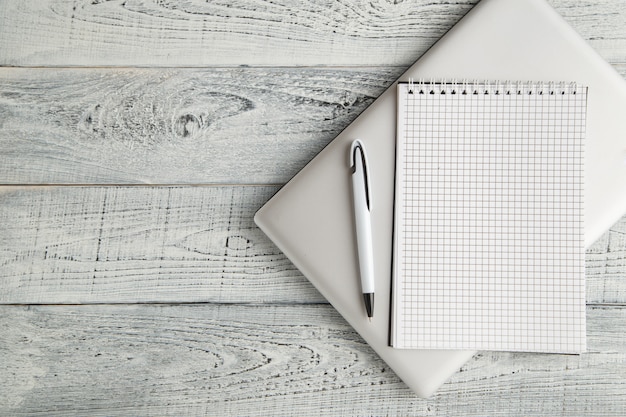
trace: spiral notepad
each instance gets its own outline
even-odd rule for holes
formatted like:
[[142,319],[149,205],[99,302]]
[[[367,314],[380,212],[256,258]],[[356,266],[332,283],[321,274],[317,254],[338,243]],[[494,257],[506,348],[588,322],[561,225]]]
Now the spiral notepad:
[[394,264],[391,344],[398,348],[490,350],[579,353],[585,350],[584,203],[584,145],[587,89],[573,84],[547,83],[420,83],[398,84],[398,109],[394,241]]

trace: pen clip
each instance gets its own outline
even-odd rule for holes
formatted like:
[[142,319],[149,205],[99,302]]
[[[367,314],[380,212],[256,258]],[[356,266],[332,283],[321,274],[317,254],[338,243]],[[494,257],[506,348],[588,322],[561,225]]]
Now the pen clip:
[[359,139],[353,141],[350,154],[351,155],[350,160],[353,176],[356,172],[359,161],[363,171],[364,188],[366,203],[368,210],[371,211],[371,202],[370,198],[371,192],[370,188],[369,173],[366,154],[363,144]]

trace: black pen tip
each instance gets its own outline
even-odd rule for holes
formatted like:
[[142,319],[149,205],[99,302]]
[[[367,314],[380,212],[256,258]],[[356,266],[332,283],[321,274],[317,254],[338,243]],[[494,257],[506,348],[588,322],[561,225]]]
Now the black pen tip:
[[370,318],[370,322],[373,316],[374,300],[374,293],[364,293],[363,296],[364,298],[364,302],[368,318]]

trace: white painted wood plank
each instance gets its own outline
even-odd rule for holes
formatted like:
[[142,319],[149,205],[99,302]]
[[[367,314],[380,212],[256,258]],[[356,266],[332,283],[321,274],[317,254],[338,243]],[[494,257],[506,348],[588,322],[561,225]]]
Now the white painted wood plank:
[[44,187],[15,189],[6,188],[0,194],[0,303],[82,303],[175,302],[319,302],[324,300],[300,273],[253,223],[253,213],[278,189],[274,187],[125,187]]
[[[265,2],[242,0],[222,2],[208,2],[197,0],[182,2],[149,2],[140,0],[79,2],[66,0],[43,0],[26,2],[19,0],[3,0],[0,9],[0,65],[29,66],[51,65],[62,66],[152,66],[275,65],[409,65],[471,9],[477,1],[451,2],[444,0],[422,0],[408,1],[324,0]],[[551,5],[610,63],[626,62],[626,11],[621,0],[602,0],[591,3],[574,0],[550,0]]]
[[283,183],[296,173],[398,77],[403,68],[328,69],[306,68],[156,69],[30,69],[0,68],[0,184],[89,184],[150,183],[155,184],[195,183]]
[[54,0],[27,2],[4,0],[0,19],[0,36],[3,46],[0,50],[0,64],[8,65],[167,66],[248,65],[407,65],[413,61],[462,17],[476,3],[451,4],[443,0],[410,2],[346,0],[339,1],[321,0],[290,2],[260,2],[252,0],[239,0],[224,2],[208,2],[196,0],[184,2],[109,1],[75,2]]
[[626,300],[626,216],[624,216],[586,251],[586,267],[587,301],[593,303],[624,304]]
[[[253,214],[279,188],[275,186],[190,186],[186,187],[0,187],[0,303],[81,303],[212,302],[234,303],[287,302],[292,303],[325,302],[322,298],[286,258],[253,223]],[[592,304],[626,304],[626,258],[626,216],[587,252],[587,303]]]
[[588,308],[588,353],[579,356],[483,352],[470,361],[428,401],[416,398],[330,306],[235,306],[229,305],[119,306],[101,305],[96,306],[0,307],[0,361],[4,368],[0,384],[0,415],[93,416],[158,415],[240,415],[287,416],[386,415],[507,416],[533,415],[570,416],[596,415],[621,417],[626,407],[626,346],[623,336],[626,331],[626,308]]
[[[169,184],[226,183],[284,183],[294,175],[400,75],[402,68],[377,68],[339,69],[328,68],[164,69],[30,69],[0,68],[0,184],[109,184],[132,183]],[[618,67],[626,76],[626,64]]]

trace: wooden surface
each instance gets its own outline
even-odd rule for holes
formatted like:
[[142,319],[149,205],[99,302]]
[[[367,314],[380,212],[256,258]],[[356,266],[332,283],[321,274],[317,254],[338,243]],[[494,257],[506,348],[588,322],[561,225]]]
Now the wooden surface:
[[[243,1],[44,0],[40,1],[0,0],[0,265],[0,416],[166,415],[459,415],[624,416],[626,405],[626,216],[587,251],[588,353],[580,356],[482,352],[474,357],[429,400],[417,399],[251,221],[254,211],[383,91],[395,78],[471,8],[476,1]],[[621,75],[626,75],[626,10],[621,0],[596,1],[552,0],[551,4]]]

